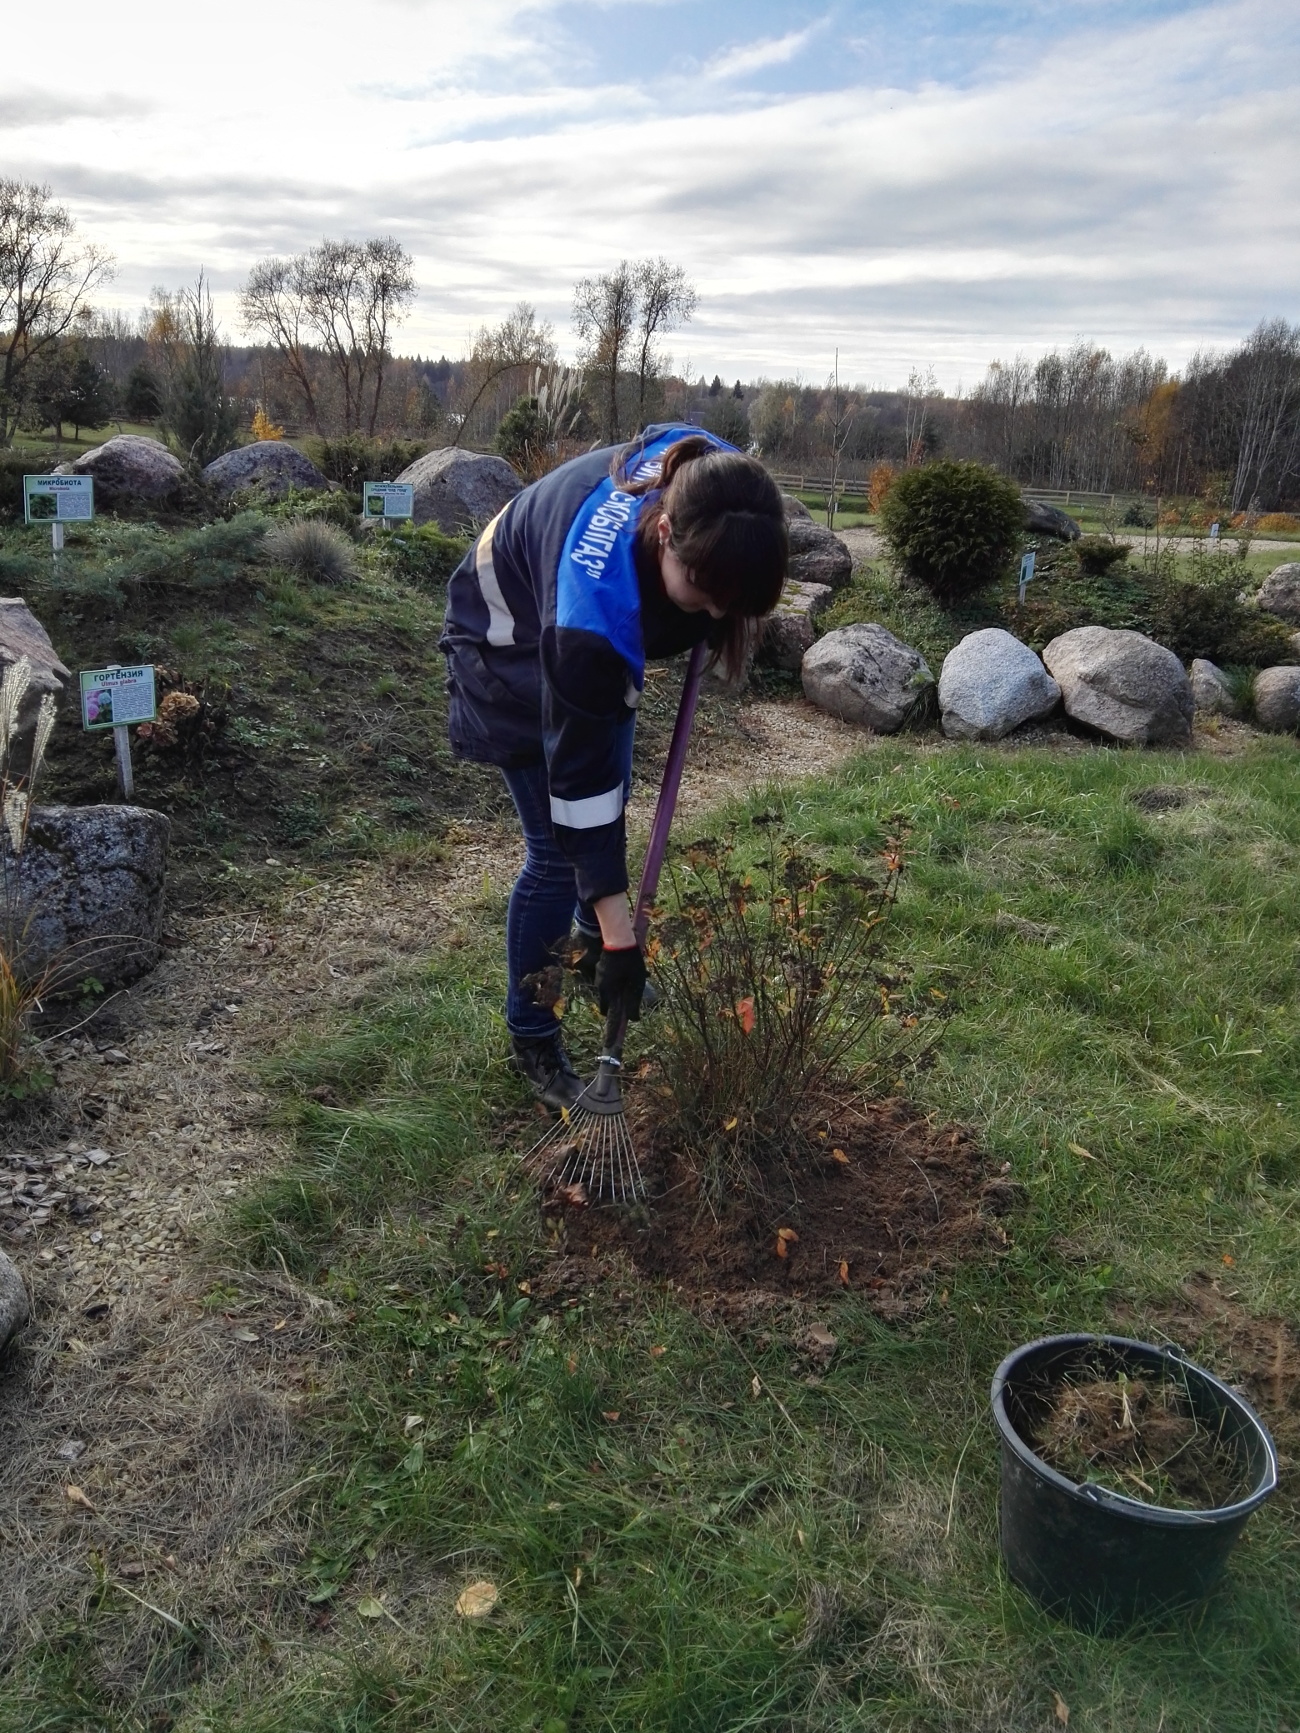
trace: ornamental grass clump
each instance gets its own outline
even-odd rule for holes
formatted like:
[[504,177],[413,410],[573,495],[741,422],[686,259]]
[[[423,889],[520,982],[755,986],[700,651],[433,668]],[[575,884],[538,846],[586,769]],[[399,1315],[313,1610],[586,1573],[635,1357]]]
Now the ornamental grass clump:
[[1006,575],[1024,540],[1025,508],[1016,484],[991,467],[972,462],[941,461],[902,471],[893,482],[880,506],[880,524],[896,566],[909,578],[925,587],[941,602],[953,605]]
[[658,1055],[674,1140],[712,1198],[763,1188],[764,1171],[793,1166],[817,1152],[816,1126],[864,1097],[889,1092],[932,1046],[942,994],[915,1004],[908,975],[887,957],[888,924],[903,864],[899,843],[889,839],[866,872],[834,871],[780,832],[770,814],[752,821],[763,841],[755,863],[743,864],[734,838],[700,840],[681,849],[670,863],[668,896],[655,912],[648,953],[663,1009]]
[[275,563],[302,579],[326,586],[338,586],[355,580],[359,572],[355,550],[347,536],[330,524],[316,519],[301,519],[277,525],[267,532],[264,544],[266,554]]

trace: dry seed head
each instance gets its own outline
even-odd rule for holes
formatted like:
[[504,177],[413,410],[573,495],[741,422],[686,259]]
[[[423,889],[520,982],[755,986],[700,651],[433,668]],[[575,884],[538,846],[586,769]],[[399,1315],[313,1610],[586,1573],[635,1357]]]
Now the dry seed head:
[[42,763],[55,724],[57,707],[54,695],[47,693],[41,698],[35,731],[31,765],[28,779],[29,787],[33,785]]
[[21,854],[25,837],[28,798],[25,792],[13,790],[5,798],[2,810],[4,822],[15,854]]
[[27,656],[23,656],[9,666],[0,680],[0,762],[7,757],[12,737],[16,729],[18,714],[30,682],[31,672],[31,662]]

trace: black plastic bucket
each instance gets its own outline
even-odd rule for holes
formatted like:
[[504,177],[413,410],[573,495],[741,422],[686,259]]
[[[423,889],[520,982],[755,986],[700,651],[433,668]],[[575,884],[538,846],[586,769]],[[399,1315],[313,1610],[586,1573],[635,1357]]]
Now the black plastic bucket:
[[[1249,1516],[1276,1488],[1278,1471],[1274,1442],[1249,1403],[1177,1350],[1116,1337],[1079,1334],[1045,1338],[1017,1349],[998,1366],[992,1385],[992,1407],[1001,1437],[1001,1550],[1009,1576],[1049,1610],[1095,1628],[1114,1628],[1202,1600],[1214,1587]],[[1119,1374],[1178,1377],[1198,1422],[1218,1432],[1223,1443],[1236,1452],[1250,1493],[1231,1505],[1205,1510],[1176,1510],[1141,1502],[1097,1485],[1075,1483],[1040,1459],[1026,1440],[1054,1385],[1084,1364],[1108,1378]]]

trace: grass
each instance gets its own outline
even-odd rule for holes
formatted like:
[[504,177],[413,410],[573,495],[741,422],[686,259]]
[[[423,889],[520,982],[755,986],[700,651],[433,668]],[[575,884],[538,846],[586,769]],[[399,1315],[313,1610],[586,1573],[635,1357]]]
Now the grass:
[[[882,743],[836,776],[780,795],[787,821],[832,858],[902,820],[912,833],[894,943],[956,1007],[937,1065],[911,1087],[937,1117],[969,1123],[1023,1192],[1004,1255],[951,1272],[915,1320],[886,1324],[853,1292],[815,1310],[840,1343],[829,1368],[813,1377],[791,1343],[805,1315],[777,1312],[730,1325],[627,1278],[543,1295],[554,1255],[511,1157],[529,1131],[501,1058],[498,910],[486,913],[476,938],[326,1035],[300,1040],[275,1073],[303,1152],[297,1168],[266,1184],[222,1231],[224,1255],[288,1272],[328,1315],[347,1373],[321,1391],[308,1429],[307,1552],[288,1559],[259,1644],[240,1656],[193,1652],[204,1607],[160,1602],[191,1634],[157,1626],[169,1686],[132,1720],[100,1679],[94,1603],[11,1677],[0,1727],[174,1727],[188,1733],[414,1733],[415,1729],[659,1730],[846,1729],[1012,1733],[1052,1725],[1058,1695],[1077,1730],[1254,1733],[1300,1720],[1300,1557],[1290,1484],[1252,1521],[1222,1593],[1198,1613],[1110,1639],[1055,1624],[1003,1580],[996,1559],[997,1450],[986,1406],[989,1375],[1009,1346],[1053,1330],[1111,1326],[1159,1337],[1162,1305],[1192,1271],[1219,1272],[1251,1313],[1300,1314],[1300,1254],[1291,1220],[1300,1191],[1300,1023],[1294,987],[1300,952],[1300,803],[1295,745],[1265,741],[1234,760],[1098,751],[1071,754]],[[479,1624],[455,1616],[456,1594],[482,1577],[499,1587],[499,1610]],[[1184,789],[1187,803],[1147,813],[1130,797],[1155,783]]]

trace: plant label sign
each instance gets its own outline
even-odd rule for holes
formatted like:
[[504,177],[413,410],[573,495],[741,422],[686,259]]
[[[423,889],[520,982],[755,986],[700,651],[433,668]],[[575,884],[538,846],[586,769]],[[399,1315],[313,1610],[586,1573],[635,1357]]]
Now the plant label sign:
[[104,730],[154,720],[156,716],[155,670],[151,665],[129,667],[117,666],[80,673],[80,690],[83,728],[89,731]]
[[1036,560],[1036,550],[1030,550],[1022,555],[1019,577],[1019,602],[1023,604],[1028,583],[1033,580]]
[[53,474],[49,475],[23,475],[25,521],[28,525],[91,519],[94,515],[94,484],[91,476]]
[[1220,524],[1217,520],[1211,523],[1209,533],[1209,539],[1212,541],[1218,541],[1220,537]]
[[368,519],[412,519],[414,511],[414,483],[367,482],[363,490],[363,516]]

